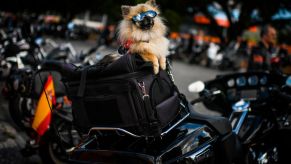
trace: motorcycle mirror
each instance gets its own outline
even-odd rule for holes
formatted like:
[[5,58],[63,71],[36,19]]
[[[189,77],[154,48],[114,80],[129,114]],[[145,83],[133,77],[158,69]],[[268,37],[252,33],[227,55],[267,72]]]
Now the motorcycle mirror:
[[291,76],[287,76],[289,77],[287,78],[285,84],[287,85],[285,86],[291,87]]
[[188,91],[194,93],[198,93],[204,90],[205,89],[205,85],[204,82],[201,81],[197,81],[192,83],[188,86]]

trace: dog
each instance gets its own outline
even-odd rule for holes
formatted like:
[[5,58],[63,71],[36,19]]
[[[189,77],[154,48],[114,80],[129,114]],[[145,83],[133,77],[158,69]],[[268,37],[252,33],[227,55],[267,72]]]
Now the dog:
[[159,16],[160,12],[155,0],[148,0],[147,2],[133,6],[128,6],[122,5],[121,8],[123,19],[120,23],[118,27],[118,38],[122,44],[128,47],[128,51],[132,54],[139,54],[144,61],[148,61],[152,62],[153,66],[153,70],[155,74],[158,74],[160,68],[164,70],[166,69],[166,57],[169,53],[168,49],[169,41],[165,36],[167,31],[167,29],[163,22],[163,19]]

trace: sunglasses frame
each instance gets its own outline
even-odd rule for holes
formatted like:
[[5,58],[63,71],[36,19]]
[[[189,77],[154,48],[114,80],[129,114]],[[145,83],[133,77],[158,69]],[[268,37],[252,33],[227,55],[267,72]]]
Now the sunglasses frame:
[[[145,12],[142,12],[132,17],[132,19],[134,22],[138,22],[142,21],[145,17],[145,16],[149,16],[149,14],[153,14],[154,15],[149,17],[153,18],[156,17],[158,15],[156,11],[152,10],[149,10]],[[138,18],[139,17],[141,18]]]

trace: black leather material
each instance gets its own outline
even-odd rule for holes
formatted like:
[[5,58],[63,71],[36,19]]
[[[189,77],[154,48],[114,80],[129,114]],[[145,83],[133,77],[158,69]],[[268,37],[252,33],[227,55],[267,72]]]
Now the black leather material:
[[63,76],[71,78],[75,77],[79,77],[81,76],[81,72],[79,68],[76,66],[70,63],[66,63],[53,60],[45,60],[41,65],[42,70],[57,71]]
[[[129,55],[124,55],[114,62],[110,64],[105,67],[102,65],[98,65],[98,64],[91,66],[85,67],[79,68],[81,67],[77,67],[72,64],[55,61],[51,61],[47,60],[42,63],[42,69],[47,69],[51,70],[52,69],[57,71],[61,73],[63,77],[69,81],[74,80],[80,80],[82,72],[85,68],[87,71],[87,77],[91,79],[95,79],[119,75],[134,72],[140,70],[145,70],[152,71],[152,66],[151,62],[145,62],[141,59],[139,55],[133,54]],[[132,60],[135,60],[132,62],[128,62]]]
[[191,113],[190,114],[190,119],[192,119],[192,120],[207,124],[209,126],[215,129],[220,135],[224,135],[228,134],[232,132],[232,128],[230,123],[228,119],[224,117],[216,116],[210,116],[202,114],[199,113],[194,110],[192,105],[190,104],[189,103],[189,108]]
[[46,62],[41,69],[49,68],[53,68],[61,72],[62,76],[67,92],[68,97],[72,100],[72,108],[75,127],[82,133],[87,133],[91,127],[115,127],[122,128],[139,135],[148,136],[160,136],[162,131],[172,125],[173,121],[180,117],[180,94],[172,82],[168,72],[164,70],[160,70],[159,74],[153,74],[153,70],[151,62],[146,62],[141,59],[139,55],[128,54],[122,56],[117,60],[111,63],[100,62],[95,65],[84,67],[75,67],[71,65],[57,62]]
[[66,95],[66,92],[64,84],[61,81],[61,74],[55,71],[46,71],[40,70],[42,71],[38,71],[34,76],[35,76],[33,83],[33,87],[32,96],[35,97],[39,97],[41,94],[43,90],[43,86],[46,82],[48,75],[50,75],[50,73],[53,77],[53,79],[55,91],[56,96],[62,96]]

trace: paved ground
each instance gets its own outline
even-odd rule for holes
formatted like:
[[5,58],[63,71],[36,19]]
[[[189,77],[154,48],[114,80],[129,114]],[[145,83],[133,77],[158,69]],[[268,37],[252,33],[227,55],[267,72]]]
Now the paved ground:
[[[207,80],[212,79],[218,74],[227,73],[225,72],[218,71],[213,69],[205,68],[201,66],[186,64],[185,62],[181,61],[174,61],[173,64],[173,72],[176,84],[182,93],[184,93],[189,100],[191,100],[197,97],[197,95],[189,93],[187,89],[189,84],[195,81],[200,80],[204,81]],[[0,95],[0,122],[3,121],[11,123],[11,125],[15,127],[20,135],[21,136],[25,139],[26,137],[24,133],[13,124],[8,112],[7,106],[7,102]],[[78,54],[82,51],[86,51],[87,50],[95,45],[95,42],[89,41],[71,41],[71,42]],[[199,104],[195,106],[197,111],[205,114],[210,115],[217,114],[214,112],[212,112],[204,108],[202,104]],[[38,157],[37,156],[33,156],[32,158],[25,159],[25,161],[36,163],[40,163],[40,161]],[[109,53],[113,51],[115,51],[115,49],[103,49],[100,53],[108,54]],[[67,41],[62,40],[57,40],[56,39],[57,43],[63,43]]]
[[[174,61],[173,64],[173,72],[175,80],[175,82],[181,92],[185,94],[185,95],[189,101],[194,99],[198,97],[198,94],[190,93],[188,90],[188,85],[198,80],[205,81],[215,78],[215,76],[219,74],[224,74],[228,72],[223,72],[213,69],[206,68],[204,67],[191,64],[191,65],[181,61]],[[199,112],[208,115],[217,115],[217,113],[215,112],[210,111],[205,108],[202,103],[201,103],[194,105],[194,109]]]

